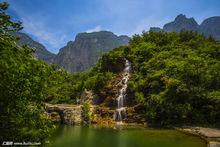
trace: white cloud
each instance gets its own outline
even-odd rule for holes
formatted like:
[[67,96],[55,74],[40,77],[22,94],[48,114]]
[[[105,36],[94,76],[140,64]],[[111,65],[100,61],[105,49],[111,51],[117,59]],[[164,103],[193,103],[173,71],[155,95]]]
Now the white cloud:
[[89,33],[94,32],[98,32],[102,30],[102,27],[99,25],[95,27],[95,28],[87,30],[86,32]]
[[45,27],[43,23],[35,22],[27,18],[24,18],[23,16],[22,20],[24,28],[25,28],[24,31],[31,34],[37,38],[37,42],[38,41],[43,44],[45,44],[51,46],[51,48],[58,50],[61,46],[62,45],[65,43],[66,35],[61,33],[62,32],[56,31],[58,32],[52,32],[48,31],[47,27]]
[[21,11],[14,9],[14,11],[18,14],[21,19],[23,27],[24,27],[23,31],[34,36],[38,42],[42,43],[43,45],[47,46],[48,50],[49,50],[52,52],[56,53],[60,50],[58,49],[63,46],[67,42],[66,38],[67,39],[66,35],[62,32],[61,31],[57,31],[49,30],[50,28],[48,27],[43,19],[39,19],[36,17],[32,15],[27,15]]

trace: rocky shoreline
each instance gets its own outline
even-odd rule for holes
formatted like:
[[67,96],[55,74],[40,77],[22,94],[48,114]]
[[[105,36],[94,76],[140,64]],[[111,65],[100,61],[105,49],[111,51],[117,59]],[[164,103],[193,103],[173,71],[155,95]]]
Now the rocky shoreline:
[[180,128],[175,128],[175,129],[184,133],[198,136],[207,142],[207,147],[220,147],[220,129],[216,128],[212,128],[196,127],[184,127]]

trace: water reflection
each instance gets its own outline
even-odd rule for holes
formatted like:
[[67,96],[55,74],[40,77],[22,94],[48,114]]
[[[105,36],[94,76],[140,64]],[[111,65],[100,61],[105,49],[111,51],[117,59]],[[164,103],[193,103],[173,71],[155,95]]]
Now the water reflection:
[[47,146],[60,147],[162,147],[160,146],[167,147],[205,147],[206,145],[204,141],[194,136],[188,136],[179,132],[172,130],[165,130],[143,129],[112,129],[108,128],[108,129],[90,127],[70,126],[60,126],[57,130],[51,139],[52,144]]

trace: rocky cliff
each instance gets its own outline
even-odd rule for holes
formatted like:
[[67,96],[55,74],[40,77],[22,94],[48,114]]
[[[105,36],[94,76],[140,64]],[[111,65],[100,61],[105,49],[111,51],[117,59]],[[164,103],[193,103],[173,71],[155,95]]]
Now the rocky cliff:
[[110,51],[113,49],[118,47],[122,45],[128,44],[129,40],[129,37],[125,36],[118,36],[112,33],[113,32],[103,31],[99,31],[101,32],[85,33],[80,33],[76,36],[75,41],[71,41],[67,43],[67,45],[60,49],[59,53],[58,54],[55,58],[55,63],[61,67],[71,72],[81,71],[89,68],[96,64],[96,62],[100,57],[102,54]]
[[76,72],[85,70],[91,67],[96,64],[96,62],[100,57],[102,54],[110,51],[115,48],[119,47],[119,46],[128,44],[128,43],[130,39],[129,37],[124,35],[118,36],[112,33],[113,32],[103,31],[99,31],[101,32],[84,33],[80,33],[76,36],[75,41],[69,41],[66,46],[65,46],[60,49],[58,54],[56,55],[50,52],[41,44],[35,41],[27,35],[23,33],[19,32],[13,33],[15,37],[19,38],[18,45],[22,45],[26,44],[36,49],[35,56],[35,57],[44,61],[47,63],[52,63],[56,64],[60,67],[65,69],[71,72]]
[[177,16],[174,21],[171,22],[164,25],[164,26],[162,29],[157,27],[152,27],[151,26],[150,31],[157,32],[161,31],[170,32],[179,32],[182,30],[186,30],[199,32],[199,33],[203,34],[208,37],[208,36],[212,36],[213,37],[217,40],[220,40],[220,16],[211,17],[204,20],[200,25],[196,22],[194,18],[187,18],[185,15],[181,14]]
[[47,50],[43,45],[38,42],[35,41],[27,35],[23,33],[19,32],[18,32],[11,34],[13,35],[18,38],[19,38],[18,45],[22,45],[26,44],[31,47],[36,49],[35,54],[34,54],[36,58],[37,58],[46,62],[47,63],[52,63],[55,56],[56,55],[52,53]]
[[168,23],[164,25],[163,30],[166,32],[180,32],[182,30],[186,30],[197,31],[199,26],[195,20],[193,19],[195,18],[187,18],[185,15],[181,14],[177,16],[173,22]]
[[208,36],[212,36],[218,40],[220,40],[220,16],[215,16],[217,17],[212,17],[204,20],[201,24],[199,28],[199,31],[205,35]]

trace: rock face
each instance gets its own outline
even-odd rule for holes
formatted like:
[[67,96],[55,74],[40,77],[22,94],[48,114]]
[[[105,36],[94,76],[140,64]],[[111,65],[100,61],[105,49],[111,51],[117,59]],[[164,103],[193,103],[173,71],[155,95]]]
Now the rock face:
[[97,104],[100,105],[114,109],[115,109],[117,105],[117,101],[116,99],[118,95],[118,89],[121,89],[122,87],[121,83],[120,82],[122,78],[122,73],[121,73],[117,75],[114,79],[109,82],[110,83],[106,85],[108,86],[105,86],[99,96],[98,101],[97,99]]
[[195,20],[193,19],[195,18],[186,18],[186,16],[182,14],[181,14],[177,16],[173,22],[168,23],[164,25],[163,30],[166,32],[180,32],[182,30],[186,30],[197,31],[199,26]]
[[[111,80],[108,83],[98,95],[97,99],[96,101],[96,97],[93,97],[95,102],[94,112],[96,117],[93,121],[93,123],[110,125],[108,124],[120,124],[122,123],[118,123],[118,119],[116,122],[117,115],[116,117],[116,110],[121,111],[120,113],[122,120],[123,118],[123,123],[144,124],[146,123],[145,117],[146,111],[143,105],[135,105],[135,100],[133,95],[129,93],[129,90],[126,90],[125,86],[126,82],[126,78],[125,77],[129,74],[127,73],[129,70],[128,65],[123,67],[122,66],[121,72],[120,72]],[[123,99],[121,99],[123,104],[123,107],[119,107],[121,103],[118,103],[118,98],[123,90],[122,91],[123,87],[126,91],[126,93],[123,93]]]
[[92,102],[94,98],[94,94],[93,91],[89,90],[89,92],[86,88],[82,93],[80,99],[80,104],[82,104],[87,101],[88,101]]
[[199,30],[200,32],[207,36],[211,36],[217,39],[218,40],[220,40],[220,16],[215,16],[217,17],[212,17],[205,20],[201,23]]
[[220,16],[211,17],[206,19],[199,25],[198,24],[194,19],[195,18],[187,18],[185,15],[181,14],[177,16],[173,22],[168,23],[164,25],[163,29],[156,27],[151,27],[149,31],[158,32],[164,31],[165,32],[179,32],[182,30],[186,30],[198,32],[205,35],[207,37],[211,36],[215,38],[216,40],[220,40]]
[[104,107],[97,105],[98,106],[94,106],[94,112],[95,116],[92,122],[93,124],[108,125],[115,124],[115,122],[113,118],[114,112],[116,112],[108,107]]
[[139,105],[132,107],[128,107],[126,110],[126,116],[124,120],[126,123],[131,123],[140,124],[144,124],[146,123],[145,114],[146,114],[144,106],[140,106]]
[[18,38],[19,38],[18,45],[22,45],[26,44],[31,47],[36,49],[36,51],[34,55],[37,58],[46,62],[47,63],[52,63],[55,56],[56,55],[50,52],[41,44],[35,41],[27,35],[23,33],[19,32],[18,32],[11,34],[13,35]]
[[61,67],[71,72],[81,71],[89,68],[96,64],[96,62],[100,57],[102,54],[110,51],[115,48],[119,47],[119,46],[128,44],[129,40],[129,37],[125,36],[118,36],[112,33],[113,32],[103,31],[99,31],[101,32],[85,33],[81,33],[76,36],[75,41],[69,41],[65,47],[61,48],[58,54],[55,59],[55,63]]

